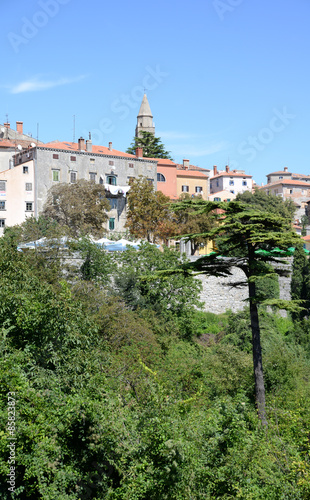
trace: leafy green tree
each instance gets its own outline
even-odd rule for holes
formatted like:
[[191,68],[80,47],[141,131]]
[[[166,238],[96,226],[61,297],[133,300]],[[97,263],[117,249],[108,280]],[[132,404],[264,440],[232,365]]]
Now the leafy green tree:
[[119,269],[114,275],[117,292],[130,308],[134,310],[141,309],[149,309],[154,311],[162,318],[175,324],[178,328],[181,336],[189,338],[195,334],[195,307],[200,307],[199,294],[201,287],[200,281],[194,278],[187,279],[181,274],[161,279],[152,279],[154,273],[161,270],[172,267],[177,269],[180,262],[179,254],[166,247],[161,251],[153,245],[144,242],[138,250],[130,248],[120,254],[117,258]]
[[156,138],[151,132],[141,131],[141,136],[138,137],[134,137],[133,141],[129,148],[127,149],[127,153],[136,155],[136,148],[141,147],[143,148],[143,156],[151,158],[159,158],[172,159],[168,151],[165,150],[165,146],[161,142],[160,138]]
[[290,198],[284,200],[280,196],[269,194],[262,190],[256,188],[253,193],[249,191],[245,191],[244,193],[238,193],[235,201],[240,201],[245,203],[254,208],[272,214],[292,220],[296,211],[296,207],[292,199]]
[[[176,234],[186,235],[188,234],[195,235],[190,237],[191,247],[191,253],[193,256],[201,244],[207,244],[208,239],[201,236],[200,235],[205,232],[210,230],[214,224],[214,220],[210,214],[204,214],[198,213],[189,205],[185,207],[184,206],[184,210],[178,210],[175,214],[176,222],[178,230]],[[179,199],[179,201],[190,200],[191,198],[189,194],[185,193]],[[202,196],[197,196],[196,199],[202,199]],[[173,211],[173,204],[172,209]]]
[[144,176],[140,176],[131,182],[131,187],[127,198],[128,206],[126,227],[128,227],[130,233],[138,238],[146,239],[149,243],[154,243],[159,239],[166,239],[177,231],[172,213],[169,209],[170,201],[169,197],[159,191],[155,191],[153,185]]
[[110,209],[108,201],[105,196],[105,190],[103,185],[82,179],[73,184],[60,183],[54,186],[50,189],[42,213],[44,217],[54,220],[60,225],[65,227],[71,236],[77,237],[89,234],[99,237],[103,235],[104,231],[103,225],[108,218],[107,213]]
[[[266,252],[276,247],[280,249],[286,249],[299,241],[299,237],[291,229],[290,219],[285,218],[248,207],[243,203],[236,201],[228,203],[207,202],[201,200],[185,201],[176,205],[176,209],[183,210],[190,203],[199,213],[213,213],[220,223],[210,231],[200,235],[204,237],[215,238],[220,234],[222,243],[220,259],[215,255],[203,257],[192,263],[183,266],[184,271],[195,270],[206,274],[221,275],[229,275],[232,267],[239,267],[244,273],[246,278],[242,284],[247,284],[249,295],[250,317],[251,321],[253,361],[256,399],[259,416],[263,424],[267,426],[267,421],[265,409],[265,389],[263,371],[258,310],[257,306],[262,298],[257,296],[256,284],[257,278],[267,277],[278,271],[274,267],[272,271],[266,268],[266,262],[277,262],[276,258],[269,256]],[[293,304],[274,299],[261,302],[270,305],[284,306],[293,308]],[[216,208],[225,212],[220,214],[215,213]]]

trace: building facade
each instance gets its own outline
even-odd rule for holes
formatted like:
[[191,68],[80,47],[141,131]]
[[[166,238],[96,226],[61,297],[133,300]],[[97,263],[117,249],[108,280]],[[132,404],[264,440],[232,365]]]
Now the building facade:
[[296,221],[301,221],[302,216],[305,215],[310,199],[310,176],[306,175],[293,173],[289,172],[286,166],[283,171],[279,171],[273,172],[267,175],[267,184],[259,188],[268,194],[280,196],[284,199],[292,199],[296,206],[296,214],[295,212]]
[[213,195],[223,191],[229,192],[232,195],[237,195],[238,193],[242,193],[246,191],[252,191],[253,182],[251,177],[253,176],[245,174],[245,172],[241,170],[230,170],[228,165],[226,166],[224,171],[219,171],[215,165],[213,168],[213,176],[210,177],[210,194]]
[[157,168],[157,189],[174,200],[178,199],[183,194],[188,194],[193,197],[199,194],[204,200],[208,199],[209,187],[209,170],[190,165],[189,160],[183,160],[183,164],[179,164],[167,159],[158,159]]
[[155,190],[157,185],[157,160],[144,158],[142,149],[138,148],[135,156],[112,149],[112,142],[108,147],[92,145],[91,141],[86,141],[81,137],[77,143],[67,142],[54,142],[30,148],[22,151],[14,156],[14,163],[12,167],[0,173],[0,198],[1,202],[0,225],[0,235],[5,227],[21,223],[29,216],[37,217],[43,209],[49,189],[59,183],[75,183],[79,178],[99,183],[104,185],[111,209],[108,214],[107,230],[116,232],[123,231],[126,223],[126,195],[129,189],[130,180],[141,175],[147,177],[154,185]]
[[12,129],[9,122],[2,125],[0,125],[0,172],[4,171],[13,166],[13,156],[21,151],[29,148],[34,146],[38,144],[43,144],[43,142],[37,140],[28,135],[23,132],[23,121],[16,121],[16,130]]

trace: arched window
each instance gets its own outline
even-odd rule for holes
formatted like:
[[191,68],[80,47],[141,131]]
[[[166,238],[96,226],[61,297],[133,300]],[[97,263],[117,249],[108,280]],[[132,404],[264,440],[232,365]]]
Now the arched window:
[[166,180],[164,175],[160,173],[157,173],[157,182],[166,182]]

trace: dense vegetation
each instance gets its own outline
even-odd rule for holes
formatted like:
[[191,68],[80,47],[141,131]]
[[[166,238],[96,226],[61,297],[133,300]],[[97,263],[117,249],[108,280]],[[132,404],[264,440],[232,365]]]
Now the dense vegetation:
[[[264,429],[257,417],[251,351],[250,311],[217,315],[202,312],[199,307],[199,282],[194,278],[177,274],[154,280],[154,272],[180,265],[177,255],[167,248],[162,254],[154,245],[144,244],[139,251],[129,249],[118,256],[104,252],[86,239],[80,240],[69,261],[60,258],[70,250],[60,250],[55,239],[43,250],[20,252],[15,249],[22,233],[21,229],[8,231],[0,241],[1,404],[0,409],[1,430],[0,497],[5,500],[12,497],[8,489],[8,392],[16,392],[16,487],[14,498],[54,500],[102,499],[123,500],[303,499],[310,498],[310,342],[310,324],[307,317],[283,318],[259,308],[266,391],[266,408],[268,427]],[[40,219],[38,230],[46,232],[46,227]],[[82,260],[76,260],[77,249]]]

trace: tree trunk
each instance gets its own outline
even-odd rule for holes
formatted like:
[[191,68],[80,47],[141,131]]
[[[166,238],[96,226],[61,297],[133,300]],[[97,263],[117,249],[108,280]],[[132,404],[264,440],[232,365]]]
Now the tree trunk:
[[263,372],[261,348],[260,336],[260,332],[258,312],[257,306],[255,302],[255,282],[249,282],[250,314],[251,321],[252,339],[253,365],[254,369],[255,389],[256,400],[259,418],[264,426],[268,426],[265,410],[265,390]]

